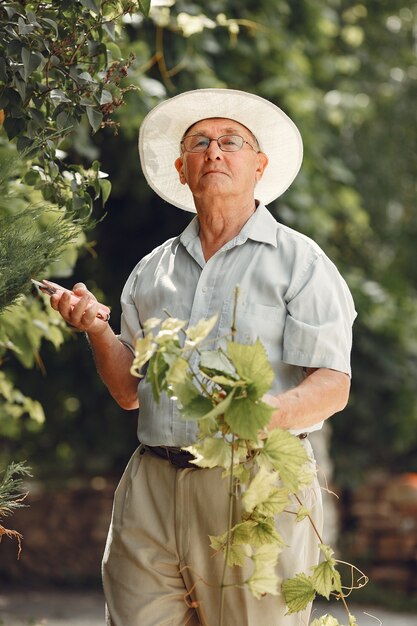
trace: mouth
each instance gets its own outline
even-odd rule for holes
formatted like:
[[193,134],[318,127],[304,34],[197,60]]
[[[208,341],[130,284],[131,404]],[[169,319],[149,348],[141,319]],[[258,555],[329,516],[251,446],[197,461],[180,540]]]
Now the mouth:
[[212,174],[221,174],[226,175],[226,173],[222,171],[218,170],[211,170],[204,172],[203,176],[209,175]]

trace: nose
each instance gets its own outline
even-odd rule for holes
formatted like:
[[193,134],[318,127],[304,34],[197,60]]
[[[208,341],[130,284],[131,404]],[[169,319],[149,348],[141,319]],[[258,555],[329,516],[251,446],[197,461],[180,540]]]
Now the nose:
[[220,149],[216,139],[210,139],[209,141],[209,145],[206,150],[205,152],[205,156],[206,160],[221,158],[222,152]]

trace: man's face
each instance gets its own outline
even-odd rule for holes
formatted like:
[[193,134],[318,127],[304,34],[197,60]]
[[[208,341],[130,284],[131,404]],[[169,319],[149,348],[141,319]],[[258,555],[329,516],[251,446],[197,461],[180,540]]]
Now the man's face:
[[[183,151],[182,156],[175,161],[175,166],[179,173],[181,184],[188,184],[195,199],[217,196],[228,198],[235,197],[240,200],[253,198],[255,184],[261,178],[268,161],[266,155],[257,151],[257,147],[253,137],[247,128],[241,124],[232,120],[223,118],[211,118],[209,119],[201,120],[188,129],[186,136],[199,134],[212,139],[231,134],[240,135],[246,142],[240,150],[235,152],[223,152],[219,147],[216,141],[211,141],[205,152],[197,153]],[[249,146],[254,146],[254,150]]]

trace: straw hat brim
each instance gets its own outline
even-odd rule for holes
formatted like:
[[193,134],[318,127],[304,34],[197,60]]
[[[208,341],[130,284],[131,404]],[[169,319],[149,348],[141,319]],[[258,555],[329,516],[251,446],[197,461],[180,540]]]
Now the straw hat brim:
[[181,184],[174,163],[180,154],[180,142],[185,131],[197,121],[214,117],[234,120],[245,126],[255,135],[262,151],[267,155],[269,162],[261,180],[257,183],[255,197],[263,203],[268,204],[285,192],[296,176],[300,168],[303,154],[303,148],[301,136],[294,122],[277,106],[265,99],[253,94],[236,90],[215,88],[188,91],[162,102],[149,112],[141,124],[139,135],[139,152],[142,169],[147,182],[158,195],[171,204],[187,211],[195,212],[193,197],[188,186]]

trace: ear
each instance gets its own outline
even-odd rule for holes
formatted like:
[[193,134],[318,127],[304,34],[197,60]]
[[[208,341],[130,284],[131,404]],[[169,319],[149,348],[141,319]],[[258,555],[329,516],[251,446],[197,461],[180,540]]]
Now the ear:
[[182,157],[178,157],[175,161],[174,163],[175,167],[179,174],[179,179],[182,185],[188,184],[187,183],[186,177],[185,175],[183,159]]
[[259,152],[257,155],[257,167],[255,171],[255,178],[257,183],[261,179],[263,175],[264,171],[268,164],[269,160],[267,156],[263,152]]

